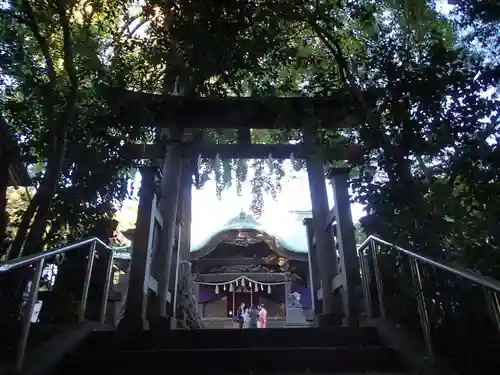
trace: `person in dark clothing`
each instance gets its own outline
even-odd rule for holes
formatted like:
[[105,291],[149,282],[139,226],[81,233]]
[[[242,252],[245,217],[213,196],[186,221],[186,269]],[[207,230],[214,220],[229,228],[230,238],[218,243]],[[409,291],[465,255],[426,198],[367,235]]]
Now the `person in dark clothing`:
[[243,316],[245,308],[245,304],[243,303],[241,303],[237,310],[236,315],[235,313],[234,321],[238,323],[239,324],[239,328],[242,329],[243,327],[244,322],[244,318]]
[[258,317],[259,315],[255,305],[252,305],[249,311],[250,319],[249,328],[257,328]]

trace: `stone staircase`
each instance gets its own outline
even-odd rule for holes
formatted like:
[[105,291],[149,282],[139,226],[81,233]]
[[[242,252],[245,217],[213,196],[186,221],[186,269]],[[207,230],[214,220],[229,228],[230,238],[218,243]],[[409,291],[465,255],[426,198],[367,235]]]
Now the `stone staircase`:
[[[214,318],[213,319],[209,318],[205,318],[201,321],[203,321],[203,327],[207,329],[233,329],[233,322],[231,318],[218,319]],[[285,324],[285,318],[268,318],[267,323],[267,328],[284,328]]]
[[98,372],[135,373],[150,374],[160,371],[165,373],[186,374],[274,374],[281,373],[354,374],[361,373],[398,374],[411,373],[402,364],[395,349],[383,345],[375,328],[368,327],[358,329],[342,328],[322,329],[308,328],[237,330],[194,330],[158,332],[146,331],[129,334],[112,331],[97,331],[92,333],[87,340],[60,361],[56,367],[45,373],[58,374],[86,375]]

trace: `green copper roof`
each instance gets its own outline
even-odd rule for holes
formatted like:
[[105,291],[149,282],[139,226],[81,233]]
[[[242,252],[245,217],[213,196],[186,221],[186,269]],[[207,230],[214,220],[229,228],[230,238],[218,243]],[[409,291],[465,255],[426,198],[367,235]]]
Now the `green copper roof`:
[[305,227],[302,223],[302,218],[288,218],[284,220],[277,220],[266,222],[260,222],[250,215],[242,214],[230,220],[221,227],[214,231],[207,237],[197,241],[192,237],[192,242],[191,251],[195,251],[199,250],[209,243],[211,239],[221,233],[233,230],[253,230],[264,233],[276,238],[282,247],[288,250],[296,252],[305,253],[308,251]]

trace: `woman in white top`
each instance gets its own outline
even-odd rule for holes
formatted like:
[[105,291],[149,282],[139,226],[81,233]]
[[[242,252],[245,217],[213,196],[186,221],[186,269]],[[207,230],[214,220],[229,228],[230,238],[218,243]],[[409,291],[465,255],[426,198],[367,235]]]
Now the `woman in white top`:
[[243,316],[243,328],[249,328],[250,317],[248,308],[247,307],[244,311]]

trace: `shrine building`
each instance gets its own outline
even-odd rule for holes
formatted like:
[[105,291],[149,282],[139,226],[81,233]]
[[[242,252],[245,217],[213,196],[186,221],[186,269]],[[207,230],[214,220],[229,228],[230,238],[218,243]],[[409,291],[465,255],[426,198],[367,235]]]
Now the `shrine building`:
[[240,303],[251,305],[263,304],[268,312],[268,326],[282,327],[286,316],[288,294],[298,292],[301,296],[301,301],[306,317],[312,316],[309,270],[306,230],[303,224],[304,212],[292,212],[293,220],[286,223],[286,228],[268,228],[251,216],[243,213],[229,221],[202,241],[191,245],[190,259],[197,299],[198,310],[207,328],[231,328],[232,320]]

